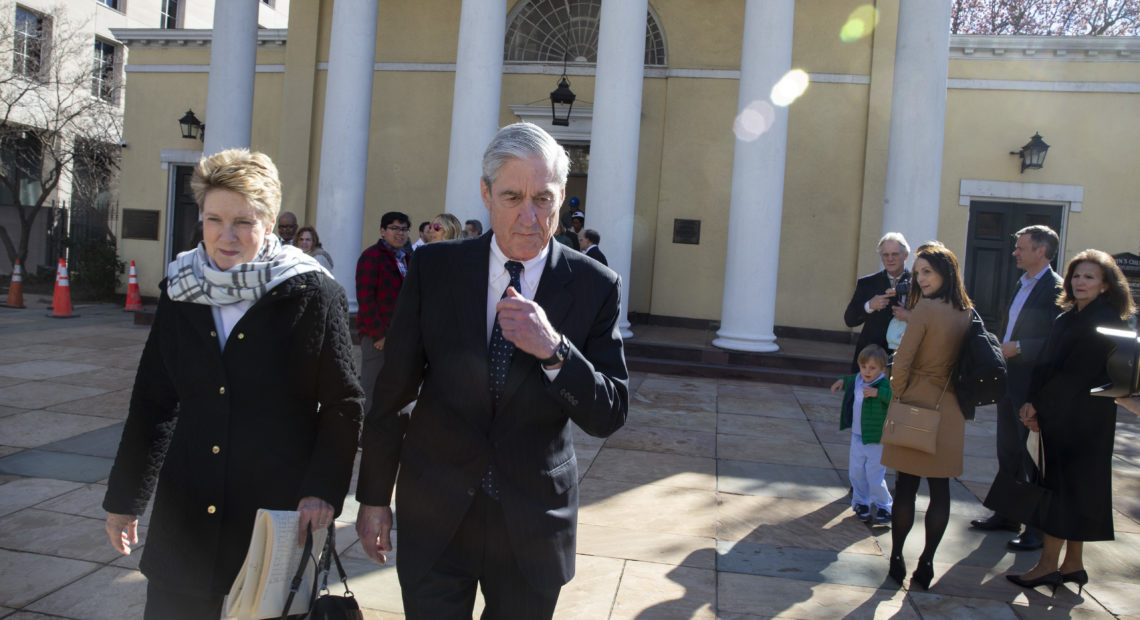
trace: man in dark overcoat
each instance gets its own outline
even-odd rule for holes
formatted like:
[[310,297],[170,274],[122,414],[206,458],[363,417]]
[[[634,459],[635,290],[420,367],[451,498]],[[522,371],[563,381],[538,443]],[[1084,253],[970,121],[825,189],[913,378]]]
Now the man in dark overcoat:
[[[361,505],[356,527],[365,552],[381,563],[391,544],[393,486],[399,515],[398,573],[408,619],[470,618],[478,586],[486,602],[484,618],[551,618],[561,587],[574,576],[578,493],[578,473],[570,422],[592,435],[605,438],[623,425],[628,411],[627,373],[618,325],[620,292],[618,275],[597,262],[552,241],[570,164],[565,151],[547,132],[527,122],[503,127],[484,153],[481,193],[490,217],[492,235],[426,245],[415,253],[389,329],[386,359],[366,421],[357,497]],[[410,417],[398,415],[407,402],[418,399]]]
[[[1002,351],[1007,363],[1007,395],[998,403],[996,440],[999,476],[1005,475],[1022,482],[1029,480],[1033,466],[1025,447],[1028,430],[1019,420],[1018,412],[1028,398],[1027,392],[1034,367],[1043,351],[1055,318],[1062,311],[1056,302],[1062,291],[1062,278],[1049,266],[1058,251],[1060,237],[1047,226],[1035,225],[1018,230],[1013,255],[1022,273],[998,334],[1002,341]],[[989,518],[972,520],[971,527],[983,530],[1007,529],[1015,532],[1020,530],[1020,523],[994,512]],[[1042,547],[1041,534],[1028,527],[1025,532],[1008,542],[1009,547],[1016,550],[1032,550]]]

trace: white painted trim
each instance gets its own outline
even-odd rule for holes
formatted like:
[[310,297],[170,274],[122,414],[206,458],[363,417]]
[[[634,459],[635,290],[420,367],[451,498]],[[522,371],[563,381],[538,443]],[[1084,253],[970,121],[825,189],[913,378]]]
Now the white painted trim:
[[969,207],[972,199],[1003,199],[1057,203],[1067,203],[1070,212],[1080,212],[1083,205],[1083,186],[1073,185],[991,181],[984,180],[962,179],[960,182],[959,205]]
[[948,89],[976,90],[1027,91],[1062,92],[1103,93],[1132,94],[1140,93],[1140,83],[1134,82],[1068,82],[976,79],[950,78],[948,82]]
[[548,105],[507,105],[521,120],[530,122],[542,128],[552,135],[557,141],[568,142],[589,143],[591,139],[593,112],[592,106],[576,106],[571,109],[570,119],[570,125],[566,127],[552,125],[552,108]]
[[[111,32],[118,41],[131,48],[192,47],[208,47],[212,39],[212,29],[168,29],[146,28],[110,28]],[[278,46],[285,46],[287,39],[287,29],[258,29],[257,34],[259,46],[273,45]]]
[[202,156],[202,149],[162,149],[160,153],[160,158],[162,169],[167,170],[170,164],[178,164],[193,165],[198,163]]
[[1140,37],[1066,36],[959,35],[950,35],[950,58],[954,60],[1049,61],[1108,62],[1140,62]]
[[[193,65],[156,65],[152,64],[148,65],[141,64],[139,65],[129,65],[125,67],[125,71],[129,73],[196,73],[209,74],[209,64]],[[285,65],[281,64],[262,64],[255,67],[255,73],[285,73]]]

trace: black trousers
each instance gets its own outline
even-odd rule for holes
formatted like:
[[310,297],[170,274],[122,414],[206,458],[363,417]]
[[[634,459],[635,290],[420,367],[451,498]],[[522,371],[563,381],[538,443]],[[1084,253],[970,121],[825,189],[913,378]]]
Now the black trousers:
[[999,470],[1011,476],[1018,481],[1027,481],[1034,467],[1025,446],[1028,435],[1028,428],[1020,422],[1019,413],[1010,398],[1006,396],[998,402],[996,426],[996,441],[998,466]]
[[[533,619],[552,618],[561,588],[549,590],[539,589],[530,584],[518,565],[511,546],[501,505],[480,490],[443,555],[425,576],[413,584],[400,578],[405,614],[409,620],[439,620],[460,619],[469,620],[472,616],[477,586],[481,588],[485,604],[482,620]],[[402,553],[415,553],[413,549]]]
[[220,617],[221,609],[224,595],[205,595],[201,596],[158,586],[148,581],[146,602],[144,612],[144,620],[191,620],[216,619]]

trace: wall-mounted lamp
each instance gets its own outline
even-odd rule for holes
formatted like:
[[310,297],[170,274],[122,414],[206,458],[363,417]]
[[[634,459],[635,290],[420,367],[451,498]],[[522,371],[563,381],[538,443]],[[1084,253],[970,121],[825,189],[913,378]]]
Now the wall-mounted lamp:
[[186,113],[179,120],[182,138],[187,139],[199,139],[204,142],[205,126],[189,108]]
[[1018,151],[1011,151],[1010,154],[1020,156],[1021,160],[1021,172],[1023,173],[1027,168],[1040,169],[1043,167],[1043,163],[1050,145],[1044,142],[1041,136],[1036,132],[1029,142]]
[[564,61],[564,70],[559,83],[556,89],[550,93],[550,98],[552,109],[552,124],[556,126],[569,126],[569,119],[571,110],[576,96],[570,89],[570,85],[566,73],[565,59]]

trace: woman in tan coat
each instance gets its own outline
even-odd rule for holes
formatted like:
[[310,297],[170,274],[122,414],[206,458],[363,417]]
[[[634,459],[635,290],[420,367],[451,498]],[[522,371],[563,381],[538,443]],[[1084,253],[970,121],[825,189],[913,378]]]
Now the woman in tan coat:
[[949,478],[961,475],[963,463],[964,419],[950,383],[962,342],[970,322],[972,304],[964,288],[958,262],[954,254],[939,244],[920,248],[914,262],[908,303],[911,313],[906,330],[894,359],[891,382],[892,392],[903,402],[927,408],[938,408],[941,413],[935,451],[931,454],[917,450],[884,444],[881,464],[898,471],[892,517],[892,551],[889,575],[901,585],[906,571],[902,555],[905,540],[913,524],[917,491],[921,478],[927,478],[930,500],[925,519],[926,544],[912,579],[927,590],[933,577],[933,556],[948,524],[950,503]]

